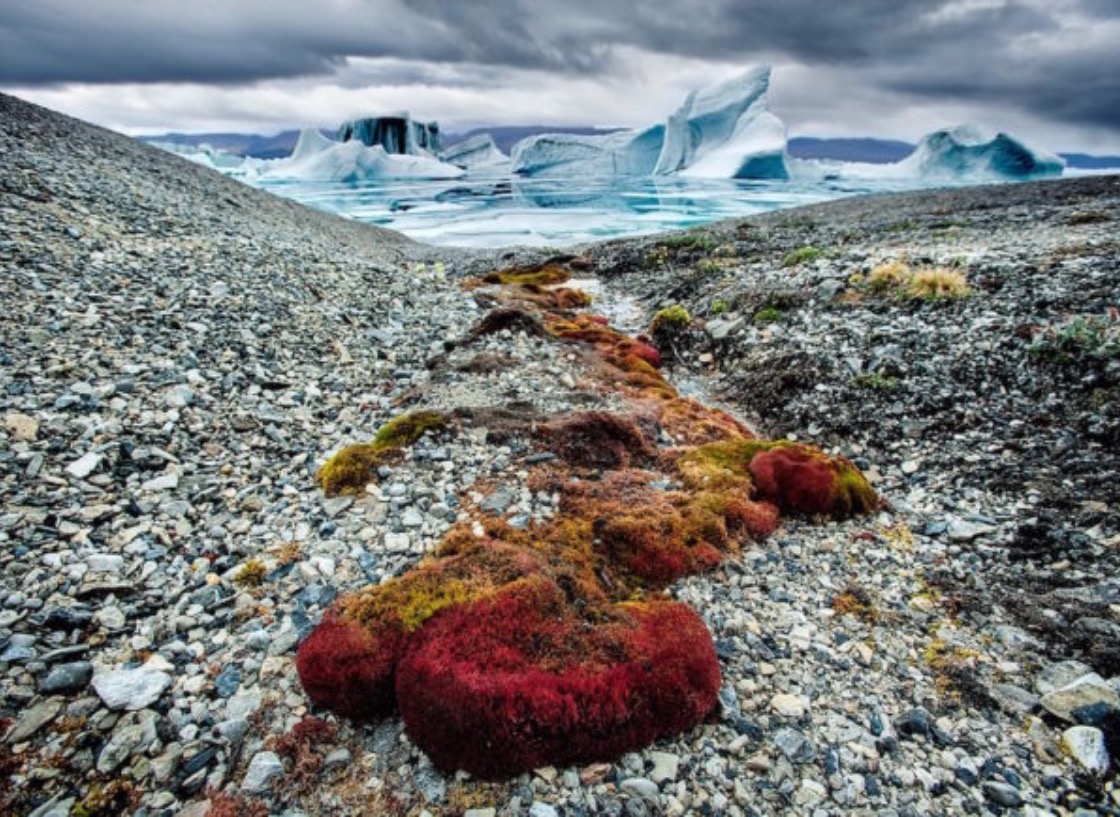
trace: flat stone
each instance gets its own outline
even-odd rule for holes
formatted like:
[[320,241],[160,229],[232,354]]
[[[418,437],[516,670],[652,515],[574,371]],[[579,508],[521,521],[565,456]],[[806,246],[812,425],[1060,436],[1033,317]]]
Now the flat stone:
[[179,483],[179,477],[174,474],[164,474],[144,482],[141,487],[143,491],[155,493],[167,491],[175,489]]
[[463,817],[495,817],[496,813],[496,809],[492,807],[482,808],[469,809],[465,811]]
[[536,801],[531,806],[529,810],[530,817],[558,817],[558,813],[555,807],[551,805],[542,802]]
[[644,778],[629,778],[622,781],[620,785],[621,790],[628,793],[642,798],[648,801],[656,803],[658,798],[659,792],[657,784],[651,780]]
[[121,720],[114,729],[112,735],[103,748],[97,760],[97,770],[104,774],[111,773],[124,763],[134,751],[144,749],[153,743],[157,738],[155,725],[157,717],[154,712],[144,712]]
[[1120,709],[1120,695],[1105,681],[1098,674],[1090,673],[1061,688],[1048,693],[1042,696],[1041,703],[1046,710],[1058,717],[1069,722],[1093,725],[1099,724],[1111,713]]
[[95,573],[121,573],[124,569],[124,561],[123,557],[113,554],[98,553],[90,555],[85,561],[90,572]]
[[250,762],[244,778],[241,784],[241,789],[248,794],[258,795],[269,793],[275,780],[282,775],[284,770],[282,762],[276,753],[268,751],[262,751],[254,755]]
[[29,738],[44,726],[54,720],[62,709],[62,701],[57,698],[50,698],[35,704],[25,711],[22,716],[6,737],[6,741],[12,744],[19,743]]
[[986,798],[995,804],[1008,808],[1016,808],[1022,805],[1023,802],[1022,797],[1016,789],[1008,784],[994,781],[988,781],[983,784],[983,791]]
[[93,665],[86,661],[55,665],[39,684],[39,692],[46,694],[61,694],[77,692],[87,688],[93,674]]
[[1040,698],[1026,689],[1007,683],[1000,683],[993,686],[991,694],[1001,709],[1011,715],[1022,716],[1030,713],[1040,704]]
[[654,751],[649,754],[653,762],[653,768],[649,775],[654,782],[659,784],[668,781],[676,781],[679,770],[679,758],[676,754],[658,751]]
[[95,674],[92,681],[93,688],[101,699],[110,709],[132,711],[146,708],[155,702],[171,684],[173,678],[165,672],[141,667],[134,669],[108,671]]
[[84,479],[90,475],[97,467],[100,463],[102,458],[101,455],[94,452],[89,452],[71,463],[66,468],[66,472],[77,479]]
[[401,524],[407,528],[420,528],[423,524],[423,517],[421,513],[412,508],[408,508],[403,513],[401,519]]
[[1102,775],[1108,771],[1110,764],[1110,757],[1103,733],[1099,729],[1089,726],[1074,726],[1063,732],[1061,743],[1063,749],[1083,768],[1092,773]]
[[966,542],[995,533],[998,529],[989,525],[975,523],[957,518],[952,518],[948,521],[947,532],[951,541],[958,542]]
[[805,715],[809,707],[809,701],[803,696],[784,693],[774,695],[770,702],[770,708],[778,714],[786,718],[799,719]]
[[33,441],[37,439],[39,424],[36,419],[28,415],[16,412],[9,412],[4,419],[4,427],[16,440]]
[[1035,690],[1041,696],[1069,685],[1081,678],[1090,675],[1093,671],[1091,667],[1081,662],[1073,660],[1066,660],[1049,665],[1038,674],[1035,680]]

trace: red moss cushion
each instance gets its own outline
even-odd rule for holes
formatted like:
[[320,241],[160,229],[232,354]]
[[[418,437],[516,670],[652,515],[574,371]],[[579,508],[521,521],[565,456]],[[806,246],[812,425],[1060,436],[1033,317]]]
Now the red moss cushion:
[[849,462],[841,458],[831,458],[819,451],[798,447],[776,447],[756,454],[750,462],[749,471],[761,496],[775,502],[785,511],[803,514],[825,514],[840,518],[872,510],[876,500],[874,492],[861,473]]
[[700,723],[715,706],[720,682],[719,666],[710,635],[699,616],[684,604],[665,601],[615,606],[612,620],[593,624],[583,619],[554,583],[538,578],[512,584],[490,599],[444,610],[415,634],[397,670],[397,697],[409,736],[443,770],[463,769],[485,779],[509,776],[544,765],[565,765],[613,758]]
[[332,611],[327,613],[321,622],[300,646],[296,658],[296,665],[302,686],[313,702],[345,717],[363,721],[381,719],[396,709],[394,675],[398,659],[404,651],[407,636],[403,631],[393,628],[384,628],[381,634],[375,635],[368,629],[346,619]]

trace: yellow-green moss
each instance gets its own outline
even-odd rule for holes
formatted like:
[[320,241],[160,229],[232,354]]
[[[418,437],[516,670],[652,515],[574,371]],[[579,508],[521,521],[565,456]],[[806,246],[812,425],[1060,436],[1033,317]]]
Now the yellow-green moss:
[[267,569],[263,563],[257,559],[249,559],[242,567],[235,577],[234,582],[239,585],[245,587],[256,587],[261,585],[267,574]]
[[394,460],[399,454],[399,449],[368,443],[360,443],[343,448],[322,465],[315,478],[328,496],[360,492],[373,478],[378,468]]
[[398,417],[385,424],[378,432],[372,442],[355,444],[342,449],[321,466],[315,478],[328,496],[360,492],[373,479],[377,469],[398,459],[403,447],[415,443],[425,432],[444,428],[447,422],[445,416],[436,411],[419,411]]
[[518,267],[492,272],[483,277],[484,282],[490,284],[515,285],[533,287],[541,287],[564,283],[571,279],[571,271],[558,264],[546,264],[541,266],[531,267]]
[[650,334],[656,337],[660,335],[670,335],[678,333],[688,327],[691,322],[691,317],[686,308],[680,305],[673,305],[657,311],[650,324]]
[[441,413],[433,411],[418,411],[398,417],[385,424],[377,433],[372,443],[376,448],[402,447],[413,444],[426,432],[432,430],[439,430],[445,427],[447,422],[445,417]]

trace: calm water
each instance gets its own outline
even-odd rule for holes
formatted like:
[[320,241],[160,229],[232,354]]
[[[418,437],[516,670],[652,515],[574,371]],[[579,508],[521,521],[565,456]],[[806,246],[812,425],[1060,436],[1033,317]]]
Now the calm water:
[[390,180],[357,184],[258,180],[255,185],[321,209],[402,232],[419,241],[441,245],[485,247],[516,245],[559,246],[685,228],[717,220],[867,193],[909,189],[921,186],[913,179],[834,179],[776,182],[636,178],[601,180],[564,180],[512,179],[505,176],[488,179],[477,177],[447,181]]

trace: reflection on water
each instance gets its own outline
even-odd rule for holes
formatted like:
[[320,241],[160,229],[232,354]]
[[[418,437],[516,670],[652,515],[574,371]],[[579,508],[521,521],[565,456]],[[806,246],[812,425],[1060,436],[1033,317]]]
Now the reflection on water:
[[685,228],[725,218],[824,201],[857,194],[902,189],[915,186],[898,180],[737,181],[680,179],[675,177],[571,180],[523,179],[503,175],[439,181],[391,180],[353,184],[326,182],[258,181],[261,187],[312,206],[402,232],[420,241],[434,244],[485,247],[513,245],[564,245]]

